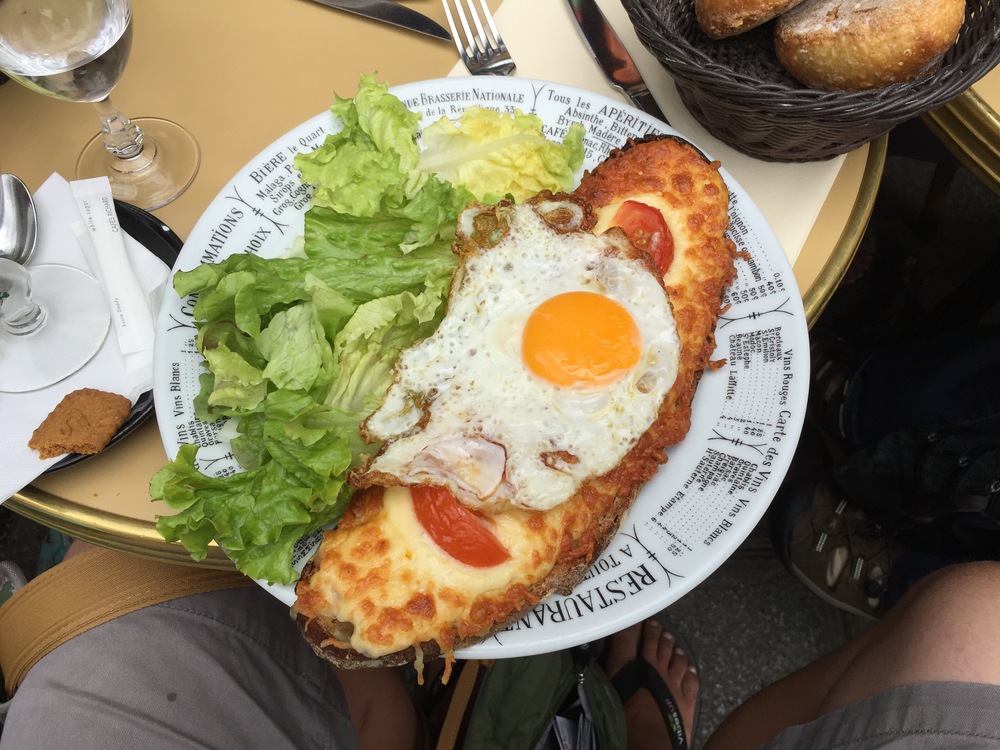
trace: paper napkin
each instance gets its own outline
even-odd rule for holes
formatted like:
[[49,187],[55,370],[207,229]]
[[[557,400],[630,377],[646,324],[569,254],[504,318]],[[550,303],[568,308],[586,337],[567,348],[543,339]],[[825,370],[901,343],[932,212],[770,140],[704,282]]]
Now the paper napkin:
[[[95,357],[82,369],[56,384],[28,393],[0,393],[0,503],[38,477],[62,457],[41,460],[27,445],[33,431],[67,394],[80,388],[90,387],[124,395],[135,401],[152,383],[152,331],[130,355],[128,372],[116,333],[112,328]],[[74,230],[83,221],[70,183],[57,174],[53,174],[34,195],[38,224],[38,246],[28,269],[40,264],[57,263],[72,266],[100,278],[90,265]],[[125,240],[125,258],[132,272],[120,275],[139,284],[141,298],[148,306],[151,315],[154,308],[150,300],[156,299],[170,275],[170,268],[131,237],[123,233]],[[3,361],[1,367],[16,367],[18,363]],[[145,361],[136,366],[136,354]]]

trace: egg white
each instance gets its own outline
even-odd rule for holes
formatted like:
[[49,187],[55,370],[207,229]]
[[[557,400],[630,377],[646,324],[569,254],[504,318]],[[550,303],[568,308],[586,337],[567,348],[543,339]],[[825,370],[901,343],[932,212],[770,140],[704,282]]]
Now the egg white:
[[[544,511],[570,499],[584,481],[613,469],[651,425],[676,376],[680,344],[667,296],[648,266],[622,253],[623,236],[617,232],[599,237],[584,231],[557,232],[529,205],[506,207],[504,219],[510,228],[498,244],[465,257],[455,278],[446,316],[435,333],[402,353],[395,380],[382,404],[364,423],[370,438],[387,442],[365,471],[389,474],[402,484],[433,484],[448,487],[463,504],[495,510],[511,505]],[[638,326],[642,341],[639,363],[616,382],[601,386],[559,387],[532,374],[521,359],[521,339],[526,321],[536,307],[549,298],[572,290],[603,293],[626,308]]]

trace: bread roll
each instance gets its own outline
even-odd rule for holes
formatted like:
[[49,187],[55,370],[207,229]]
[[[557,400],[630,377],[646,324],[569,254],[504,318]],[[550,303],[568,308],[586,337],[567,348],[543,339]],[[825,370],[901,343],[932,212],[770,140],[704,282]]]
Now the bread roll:
[[803,0],[695,0],[695,14],[701,28],[710,37],[720,39],[733,36],[750,30],[776,17],[780,14],[798,5]]
[[827,90],[864,90],[910,81],[935,71],[944,53],[955,43],[965,15],[965,0],[808,0],[780,17],[775,25],[775,49],[778,59],[791,75],[807,86]]

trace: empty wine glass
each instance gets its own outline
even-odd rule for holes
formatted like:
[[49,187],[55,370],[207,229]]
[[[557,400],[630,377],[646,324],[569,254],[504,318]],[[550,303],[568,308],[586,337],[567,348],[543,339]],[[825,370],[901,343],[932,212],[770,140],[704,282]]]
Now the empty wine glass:
[[[64,379],[84,366],[100,349],[110,327],[110,315],[102,287],[93,277],[74,267],[57,264],[34,265],[30,271],[14,261],[0,258],[0,387],[0,392],[24,392],[39,389]],[[31,285],[36,282],[38,289],[35,293]]]
[[130,0],[0,0],[0,69],[17,82],[40,93],[64,100],[95,103],[101,117],[103,131],[84,148],[77,164],[77,178],[109,176],[114,197],[146,209],[156,209],[175,199],[192,182],[201,160],[198,144],[181,125],[159,118],[127,119],[112,103],[108,95],[120,79],[129,56],[132,38],[132,14]]

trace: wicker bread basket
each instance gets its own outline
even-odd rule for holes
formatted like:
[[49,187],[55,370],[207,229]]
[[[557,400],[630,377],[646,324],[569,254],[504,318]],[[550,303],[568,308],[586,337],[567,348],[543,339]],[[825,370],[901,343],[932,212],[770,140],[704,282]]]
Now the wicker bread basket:
[[714,40],[702,32],[694,15],[693,0],[621,0],[641,41],[668,70],[687,109],[710,133],[740,151],[757,158],[773,161],[816,161],[845,153],[878,137],[899,124],[926,111],[943,106],[985,75],[1000,61],[1000,0],[967,0],[965,21],[956,44],[947,52],[937,72],[916,81],[868,91],[833,92],[810,89],[797,82],[780,66],[774,51],[772,22],[730,39]]

